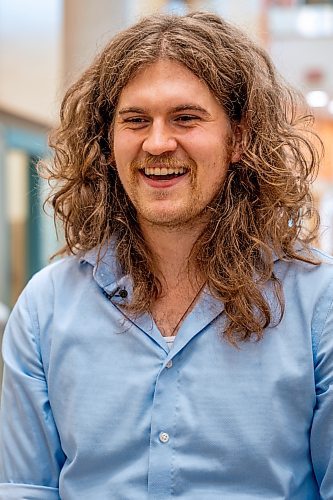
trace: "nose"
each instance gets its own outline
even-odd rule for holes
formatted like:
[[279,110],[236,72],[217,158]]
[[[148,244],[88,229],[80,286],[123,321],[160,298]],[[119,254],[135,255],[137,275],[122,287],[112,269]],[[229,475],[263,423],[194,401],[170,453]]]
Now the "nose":
[[175,151],[177,147],[177,141],[167,124],[157,123],[153,123],[149,128],[148,135],[144,140],[142,146],[143,151],[150,154],[155,156],[163,154],[163,153]]

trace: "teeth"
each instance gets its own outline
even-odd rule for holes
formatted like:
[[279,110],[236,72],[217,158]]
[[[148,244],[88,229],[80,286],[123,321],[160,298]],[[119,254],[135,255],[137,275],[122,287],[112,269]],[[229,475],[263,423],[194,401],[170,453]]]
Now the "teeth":
[[183,174],[185,171],[184,167],[173,168],[163,167],[162,168],[158,167],[145,167],[144,170],[145,175],[153,175],[157,176],[160,175]]

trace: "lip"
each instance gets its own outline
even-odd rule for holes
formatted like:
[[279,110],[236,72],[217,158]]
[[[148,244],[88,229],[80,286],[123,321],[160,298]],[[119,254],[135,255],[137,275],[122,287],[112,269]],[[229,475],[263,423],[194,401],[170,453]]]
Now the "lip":
[[188,172],[183,175],[167,180],[154,180],[149,178],[145,176],[143,172],[139,171],[140,176],[143,181],[146,184],[153,188],[162,189],[170,188],[176,185],[183,180],[187,178],[189,174]]

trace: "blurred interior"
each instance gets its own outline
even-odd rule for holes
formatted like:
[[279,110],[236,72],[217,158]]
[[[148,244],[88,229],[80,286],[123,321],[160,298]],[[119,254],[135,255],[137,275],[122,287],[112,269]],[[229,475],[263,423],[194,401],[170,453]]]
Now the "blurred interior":
[[[10,309],[27,281],[35,272],[48,263],[48,258],[61,244],[56,238],[52,217],[44,213],[42,207],[46,185],[36,176],[35,165],[37,160],[48,156],[47,133],[57,122],[57,111],[65,89],[113,34],[145,14],[160,10],[184,13],[191,9],[212,10],[244,28],[270,52],[277,67],[286,79],[303,92],[316,117],[316,128],[325,144],[326,154],[313,191],[322,216],[322,227],[318,246],[333,254],[333,65],[330,58],[333,51],[333,1],[277,0],[172,0],[25,0],[0,0],[0,260],[0,302]],[[0,317],[6,318],[6,310],[3,306]]]

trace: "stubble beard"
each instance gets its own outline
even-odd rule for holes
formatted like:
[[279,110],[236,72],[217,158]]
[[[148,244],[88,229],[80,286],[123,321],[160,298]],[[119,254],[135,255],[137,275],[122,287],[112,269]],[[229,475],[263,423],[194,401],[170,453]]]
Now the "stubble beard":
[[[130,177],[130,191],[129,196],[137,212],[138,221],[149,225],[153,227],[171,231],[187,230],[202,226],[207,218],[207,212],[206,207],[198,211],[198,207],[202,206],[203,201],[197,185],[197,164],[192,160],[181,162],[171,158],[161,161],[156,159],[146,162],[133,162],[130,167],[131,176]],[[142,165],[148,166],[154,163],[161,165],[179,167],[184,166],[189,169],[190,183],[190,189],[186,196],[186,201],[184,206],[178,207],[176,213],[170,213],[170,210],[156,212],[147,205],[144,198],[140,194],[138,186],[139,185],[138,176],[138,168],[142,168]],[[168,189],[157,191],[155,200],[160,200],[162,201],[170,196]]]

